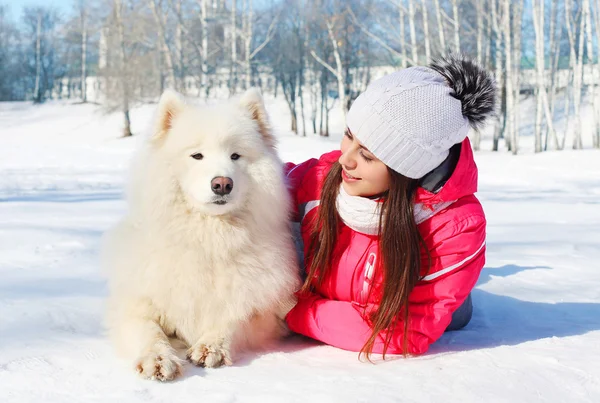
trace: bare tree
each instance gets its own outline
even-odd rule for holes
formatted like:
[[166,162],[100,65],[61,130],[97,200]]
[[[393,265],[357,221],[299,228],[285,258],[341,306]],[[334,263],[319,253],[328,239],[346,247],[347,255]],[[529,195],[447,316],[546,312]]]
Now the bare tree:
[[243,0],[244,10],[243,26],[241,35],[243,39],[245,47],[245,57],[244,61],[245,71],[245,87],[248,88],[252,85],[252,60],[256,57],[258,53],[262,51],[272,38],[279,19],[279,13],[273,17],[266,33],[264,40],[259,45],[254,48],[252,47],[253,41],[255,37],[253,19],[254,19],[253,6],[252,0]]
[[[303,36],[302,45],[298,44],[299,50],[300,62],[301,68],[299,72],[299,88],[298,95],[300,99],[301,117],[303,125],[302,126],[302,135],[306,138],[306,122],[304,98],[304,91],[303,91],[306,81],[306,76],[308,76],[309,86],[309,95],[313,98],[313,89],[314,85],[311,84],[311,76],[310,74],[308,58],[306,54],[306,49],[308,49],[309,37],[308,19],[306,10],[303,11],[300,23],[301,25],[298,31],[298,41],[300,41],[300,36]],[[313,106],[311,117],[313,131],[316,135],[316,110]],[[316,104],[316,98],[315,100],[315,106]]]
[[81,36],[81,97],[83,103],[87,102],[87,60],[88,24],[87,5],[85,0],[79,0],[79,12],[80,16]]
[[574,23],[572,17],[571,0],[564,0],[564,11],[565,25],[569,46],[569,79],[567,84],[564,113],[565,113],[565,132],[560,145],[560,149],[564,149],[570,125],[570,102],[574,95],[573,94],[574,88],[570,84],[575,82],[575,68],[576,64],[575,43],[575,34],[573,28]]
[[[290,128],[294,133],[298,134],[298,123],[297,102],[302,93],[298,91],[298,88],[305,62],[306,42],[305,29],[302,25],[308,23],[306,18],[310,12],[309,10],[302,10],[298,1],[291,0],[287,5],[290,12],[282,15],[282,21],[275,27],[272,41],[265,51],[267,53],[276,81],[276,86],[281,86],[282,92],[290,113],[291,120]],[[302,12],[305,16],[304,20],[295,17]]]
[[237,79],[237,42],[238,36],[237,21],[237,0],[232,0],[231,5],[231,23],[230,30],[231,52],[230,71],[229,86],[230,94],[236,93]]
[[505,55],[506,69],[506,77],[507,75],[505,94],[506,92],[506,117],[507,121],[505,134],[511,139],[512,154],[516,155],[518,151],[518,146],[517,131],[514,126],[514,98],[513,91],[512,68],[512,44],[511,23],[510,0],[502,0],[504,10],[503,23],[503,27],[505,46],[507,50]]
[[[131,123],[131,108],[143,97],[144,85],[149,85],[146,75],[156,77],[154,71],[154,44],[148,42],[153,39],[157,41],[156,35],[149,27],[155,25],[142,14],[148,5],[146,1],[142,3],[134,0],[112,0],[112,11],[104,29],[107,52],[105,65],[102,70],[103,77],[106,81],[104,92],[106,96],[105,107],[107,112],[113,112],[118,111],[123,114],[124,123],[122,132],[124,137],[132,136]],[[148,91],[156,96],[155,85]]]
[[514,136],[519,137],[520,119],[520,110],[519,106],[520,100],[520,92],[521,84],[520,77],[521,73],[522,43],[523,5],[523,0],[518,0],[511,2],[513,7],[512,24],[512,33],[513,41],[512,52],[514,56],[512,59],[511,76],[513,93],[511,94],[513,98],[512,105],[513,105],[512,116],[513,123],[512,130],[515,131]]
[[[153,101],[163,84],[187,90],[193,76],[199,93],[222,86],[232,94],[240,87],[259,85],[282,93],[290,110],[293,130],[305,136],[307,132],[329,135],[329,115],[333,107],[345,114],[353,101],[374,77],[393,67],[405,67],[429,62],[431,58],[448,50],[469,53],[482,65],[493,70],[500,92],[501,112],[494,128],[493,149],[498,151],[500,140],[513,153],[519,152],[519,136],[526,118],[520,106],[530,88],[535,92],[535,152],[563,148],[567,139],[577,149],[584,145],[583,132],[591,129],[594,147],[600,147],[600,46],[600,0],[529,1],[521,0],[316,0],[312,2],[297,0],[275,0],[269,3],[247,0],[77,0],[65,21],[50,18],[45,8],[40,15],[34,8],[24,14],[24,23],[7,34],[5,14],[0,6],[0,99],[32,99],[39,103],[46,98],[78,95],[79,83],[83,103],[96,92],[106,96],[106,108],[122,113],[125,120],[124,135],[131,134],[130,109],[141,102]],[[101,77],[93,86],[101,87],[99,92],[88,91],[96,71]],[[557,120],[566,121],[567,129],[557,134],[555,127]],[[475,149],[480,149],[481,137],[476,132],[473,143]],[[522,24],[531,15],[531,27]],[[95,8],[90,4],[101,3],[106,7]]]
[[[589,86],[590,90],[589,92],[592,99],[593,111],[590,124],[592,131],[593,146],[598,148],[598,144],[596,142],[600,135],[598,118],[599,114],[598,95],[597,86],[593,81],[597,74],[596,69],[596,65],[594,62],[593,41],[592,32],[590,0],[583,0],[582,10],[585,21],[585,30],[588,68],[592,78],[592,81]],[[583,36],[583,31],[579,33]]]
[[398,7],[400,27],[400,35],[401,57],[401,67],[406,69],[407,65],[406,41],[405,30],[405,10],[400,1]]
[[162,60],[167,64],[167,73],[169,85],[176,89],[180,89],[180,85],[176,77],[175,69],[175,65],[172,54],[167,43],[166,20],[163,10],[161,1],[159,1],[157,5],[157,0],[148,0],[148,3],[154,17],[157,29],[159,44],[162,56]]
[[534,27],[536,34],[536,56],[537,86],[537,106],[536,119],[535,142],[535,152],[542,152],[542,114],[545,113],[546,121],[550,132],[554,133],[554,128],[547,95],[545,77],[546,68],[545,67],[545,46],[544,23],[544,1],[540,0],[533,0],[533,15]]
[[[596,28],[596,41],[597,47],[600,40],[600,0],[595,0],[592,8],[595,26]],[[600,149],[600,106],[596,111],[595,119],[598,124],[598,128],[593,134],[593,146]],[[599,59],[595,70],[599,73],[598,79],[600,79],[600,61]],[[596,96],[600,96],[600,87],[596,83]],[[600,55],[600,50],[597,54]]]
[[36,68],[35,81],[34,98],[34,102],[39,103],[42,101],[41,86],[41,80],[42,62],[41,57],[42,27],[42,13],[41,9],[37,12],[36,37],[36,49],[35,53],[36,57]]
[[201,83],[202,87],[206,88],[208,84],[207,75],[208,77],[208,25],[207,0],[196,0],[199,4],[201,11],[201,30],[202,41],[201,50],[202,48],[201,57],[202,62],[201,73]]
[[[391,54],[399,57],[401,61],[401,67],[406,69],[408,60],[406,51],[405,28],[405,8],[399,3],[392,3],[398,7],[400,28],[399,36],[400,52],[393,47],[387,44],[386,41],[379,36],[373,33],[355,14],[353,10],[348,6],[346,10],[349,14],[354,24],[360,28],[365,34],[383,48],[391,53]],[[415,61],[410,60],[413,65]]]
[[[576,36],[573,29],[572,12],[572,0],[565,0],[565,13],[566,25],[570,47],[570,61],[573,71],[573,104],[575,115],[575,126],[573,132],[573,149],[582,148],[581,124],[580,117],[580,111],[582,84],[583,62],[583,47],[584,35],[582,34],[584,30],[585,18],[580,17],[579,42],[577,46],[579,52],[575,52],[575,42]],[[569,111],[567,110],[567,118],[569,115]],[[567,119],[567,129],[569,120]]]
[[117,35],[119,48],[119,61],[121,74],[120,81],[122,89],[122,105],[124,117],[124,123],[123,136],[128,137],[132,135],[131,129],[130,108],[130,89],[127,77],[127,61],[125,43],[124,24],[122,14],[122,9],[123,5],[121,0],[115,0],[115,21],[117,29]]
[[543,94],[545,91],[545,65],[544,38],[545,38],[543,29],[544,23],[544,0],[533,0],[532,4],[533,10],[533,16],[536,38],[536,65],[537,101],[535,131],[535,152],[542,152],[542,127],[543,119],[542,115],[543,107]]
[[483,64],[483,39],[484,41],[483,35],[484,31],[483,22],[484,21],[483,14],[483,9],[484,5],[482,1],[474,0],[474,4],[476,9],[477,23],[477,61],[479,64]]
[[410,34],[412,57],[412,64],[418,64],[418,53],[416,33],[415,24],[415,11],[414,0],[408,0],[408,13]]
[[316,53],[315,50],[311,50],[310,52],[314,59],[333,74],[337,81],[339,106],[344,117],[345,117],[348,109],[348,98],[345,90],[346,72],[342,64],[341,52],[338,39],[336,35],[340,27],[343,18],[347,11],[345,11],[341,14],[327,15],[322,15],[322,20],[326,28],[328,38],[332,46],[332,51],[335,62],[335,67],[334,67]]
[[244,67],[245,83],[244,87],[248,89],[251,85],[251,77],[252,73],[251,64],[251,60],[250,56],[252,41],[252,18],[253,20],[252,0],[242,0],[242,31],[244,46],[245,54]]
[[459,7],[458,0],[452,0],[453,15],[454,37],[455,52],[460,53],[461,48],[460,43],[460,30],[459,11]]
[[[558,18],[558,5],[555,1],[551,3],[549,34],[550,66],[550,88],[548,97],[550,106],[550,115],[553,120],[555,115],[556,94],[558,87],[558,79],[557,75],[558,65],[560,58],[560,40],[556,39],[557,34]],[[556,131],[551,132],[547,129],[544,142],[544,151],[548,150],[548,144],[550,136],[555,150],[559,149],[558,137]]]
[[[492,29],[493,25],[489,16],[487,19],[485,41],[484,46],[483,65],[487,67],[491,67],[491,55]],[[484,10],[488,16],[491,7],[493,6],[494,0],[490,1],[484,2]]]
[[431,59],[430,38],[428,21],[428,17],[426,0],[421,0],[422,6],[421,8],[422,12],[423,23],[424,37],[425,47],[426,59],[426,63],[430,63]]
[[176,60],[177,60],[176,64],[178,68],[178,84],[180,90],[185,91],[185,86],[186,66],[184,46],[184,35],[182,9],[182,0],[176,0],[175,9],[176,18],[175,25],[176,25],[175,32],[175,40]]
[[583,58],[584,54],[584,32],[586,20],[583,14],[580,18],[580,23],[578,45],[577,60],[576,65],[577,67],[575,71],[575,87],[574,104],[577,126],[573,140],[573,149],[583,149],[582,138],[582,124],[583,126],[581,111],[581,104],[583,80],[583,66],[584,62]]
[[7,6],[0,4],[0,101],[9,101],[14,100],[19,86],[17,78],[17,70],[15,67],[18,58],[15,49],[16,29],[8,17]]
[[22,75],[24,73],[32,81],[26,80],[25,93],[33,99],[34,103],[42,103],[47,97],[52,96],[52,89],[58,76],[64,74],[65,69],[63,65],[58,63],[60,42],[57,37],[57,30],[60,20],[55,9],[44,7],[36,7],[34,8],[25,8],[23,12],[22,36],[23,36],[24,65],[19,66]]
[[444,51],[446,50],[446,46],[444,30],[444,26],[442,16],[442,11],[440,6],[440,2],[439,0],[435,0],[434,3],[435,3],[436,17],[437,22],[438,26],[438,31],[440,43],[441,50]]
[[[498,5],[498,0],[491,0],[491,19],[494,32],[495,44],[495,77],[498,88],[499,88],[501,103],[506,93],[504,86],[504,73],[503,64],[502,41],[502,32],[500,26],[500,11]],[[499,140],[503,133],[502,128],[504,124],[504,116],[502,113],[498,115],[498,121],[494,128],[493,147],[493,151],[498,151]]]

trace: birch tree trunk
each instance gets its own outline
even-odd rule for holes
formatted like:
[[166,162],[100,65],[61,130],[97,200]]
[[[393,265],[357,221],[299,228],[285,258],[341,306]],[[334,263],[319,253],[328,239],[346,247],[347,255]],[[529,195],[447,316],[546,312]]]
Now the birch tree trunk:
[[178,0],[176,4],[177,23],[176,27],[175,36],[175,45],[177,60],[179,89],[185,92],[186,88],[185,83],[185,58],[184,49],[183,30],[182,23],[183,19],[181,14],[182,4],[182,0]]
[[127,137],[132,136],[129,103],[129,86],[127,74],[126,46],[125,41],[124,28],[122,16],[122,0],[114,0],[115,10],[115,16],[117,28],[117,33],[119,57],[118,61],[119,65],[120,84],[122,93],[121,105],[124,116],[124,122],[123,137]]
[[279,20],[279,14],[272,19],[267,31],[265,40],[259,45],[256,48],[252,49],[252,45],[254,34],[253,20],[254,16],[253,9],[253,0],[244,0],[243,5],[244,13],[242,25],[242,36],[244,43],[245,58],[244,60],[245,78],[244,85],[246,89],[252,86],[252,61],[257,54],[264,49],[273,37],[275,33],[275,27]]
[[430,38],[428,20],[428,16],[426,0],[421,0],[422,4],[421,10],[422,10],[423,25],[424,33],[425,49],[426,59],[426,63],[429,64],[431,60]]
[[[316,81],[316,72],[312,69],[307,69],[310,92],[311,117],[313,135],[317,135],[317,118],[319,102],[318,101],[318,87]],[[308,56],[305,57],[308,59]]]
[[[316,72],[312,69],[307,69],[310,92],[311,117],[313,135],[314,134],[317,135],[317,118],[319,102],[318,101],[318,87],[316,84]],[[307,55],[305,59],[308,59]],[[308,49],[308,47],[305,48]]]
[[[495,48],[495,77],[501,101],[504,90],[504,73],[503,69],[502,34],[499,27],[499,18],[498,14],[499,12],[497,0],[491,0],[491,18],[496,41]],[[498,121],[495,127],[493,141],[493,151],[498,151],[499,140],[502,136],[504,119],[501,112],[498,116]],[[506,138],[507,143],[511,141]]]
[[340,54],[339,46],[334,34],[334,29],[333,22],[327,18],[325,22],[327,29],[329,38],[332,44],[334,57],[336,64],[336,69],[320,58],[312,49],[310,54],[323,66],[333,74],[336,78],[338,86],[338,99],[340,103],[340,109],[345,120],[347,112],[348,100],[345,91],[345,78],[344,71]]
[[320,100],[321,98],[320,107],[319,132],[319,136],[328,136],[328,132],[326,135],[323,125],[326,117],[325,110],[326,110],[327,96],[327,72],[323,67],[320,72],[319,82],[320,94]]
[[[570,100],[575,97],[576,65],[577,61],[575,51],[575,34],[573,31],[573,27],[571,2],[573,0],[564,0],[565,12],[565,19],[566,29],[568,37],[570,50],[569,55],[569,76],[572,76],[573,86],[571,86],[571,77],[567,84],[567,95],[565,105],[566,122],[565,131],[561,144],[561,149],[564,149],[567,136],[569,132],[570,114]],[[571,89],[571,98],[569,95],[569,89]],[[574,130],[577,130],[577,121],[575,126],[576,126]]]
[[474,0],[476,10],[477,26],[477,60],[478,64],[483,65],[483,20],[484,22],[483,15],[483,3],[478,0]]
[[253,28],[252,24],[253,12],[253,7],[252,0],[244,0],[245,6],[244,18],[245,60],[245,87],[246,89],[251,87],[252,68],[251,67],[251,48],[253,36]]
[[[598,44],[600,40],[600,0],[594,0],[593,15],[596,28],[596,43]],[[595,117],[597,123],[598,121],[599,129],[595,132],[595,136],[593,140],[593,146],[600,149],[600,107],[597,112]],[[596,67],[596,71],[598,74],[598,76],[594,77],[594,81],[597,82],[596,80],[600,80],[600,61],[599,59]],[[600,96],[600,88],[597,86],[596,96]],[[600,56],[600,50],[599,53]]]
[[398,4],[399,13],[400,29],[400,38],[401,52],[402,56],[401,65],[402,68],[406,68],[408,64],[407,63],[406,41],[405,36],[405,17],[404,8],[400,0]]
[[536,66],[538,89],[538,100],[536,118],[536,132],[535,152],[542,152],[542,147],[541,128],[543,122],[542,119],[542,113],[545,113],[546,123],[550,132],[554,134],[554,129],[552,115],[550,110],[546,88],[545,75],[545,46],[544,23],[545,12],[544,9],[544,0],[533,0],[533,16],[534,28],[536,35]]
[[574,73],[574,107],[576,127],[573,139],[573,149],[579,149],[583,148],[582,143],[582,136],[581,127],[582,129],[581,112],[580,108],[581,106],[582,87],[583,65],[584,38],[585,20],[583,14],[580,20],[579,37],[578,50],[576,63],[576,67]]
[[[560,41],[556,41],[557,26],[559,25],[557,20],[558,14],[558,6],[555,2],[551,2],[551,10],[550,35],[549,44],[550,54],[554,56],[550,58],[551,65],[550,78],[550,93],[549,95],[550,111],[551,118],[554,119],[557,84],[557,79],[558,63],[560,59]],[[559,145],[556,131],[554,131],[551,138],[554,149],[559,151]],[[550,131],[547,131],[544,147],[544,151],[548,149],[548,143],[550,135]]]
[[516,132],[514,128],[513,112],[514,108],[513,103],[514,99],[512,73],[512,44],[511,37],[510,0],[503,0],[504,13],[503,24],[503,28],[506,52],[506,57],[505,61],[506,65],[506,116],[507,121],[505,133],[505,136],[510,137],[512,146],[511,150],[513,155],[516,155],[518,151],[518,146]]
[[455,52],[460,53],[460,28],[458,11],[458,0],[452,0],[454,25],[454,36]]
[[[302,133],[303,137],[306,137],[306,121],[304,99],[304,94],[305,76],[308,70],[307,58],[304,52],[306,48],[308,41],[308,31],[305,27],[307,23],[304,17],[302,29],[298,31],[298,42],[300,50],[300,68],[298,73],[299,77],[298,94],[300,100],[300,104],[302,124]],[[301,39],[300,35],[304,36]]]
[[34,95],[34,102],[39,104],[42,100],[41,89],[41,47],[42,25],[42,12],[38,11],[37,21],[36,36],[36,71],[35,82]]
[[416,36],[415,23],[415,13],[414,0],[408,0],[409,10],[409,20],[410,38],[411,42],[412,60],[412,65],[418,65],[419,61],[418,60],[418,52]]
[[523,0],[518,0],[512,4],[514,4],[514,8],[512,22],[512,35],[514,39],[513,46],[513,51],[514,57],[512,65],[513,95],[513,130],[517,132],[515,135],[518,139],[520,132],[519,133],[520,124],[520,110],[519,106],[520,100],[520,77],[522,52],[521,48],[523,5]]
[[237,0],[232,0],[231,11],[231,53],[230,76],[230,81],[229,85],[230,89],[230,94],[234,94],[236,92],[237,78],[237,27],[236,16],[237,12],[236,8],[237,4]]
[[537,86],[535,132],[535,152],[542,152],[542,134],[543,114],[542,116],[543,107],[542,94],[545,89],[545,84],[544,75],[545,71],[544,48],[544,0],[532,0],[532,5],[534,26],[536,41],[535,39],[536,59],[536,80]]
[[446,44],[445,39],[444,26],[442,18],[442,14],[439,0],[435,0],[436,20],[437,18],[438,31],[440,43],[441,51],[444,53],[446,50]]
[[84,2],[80,0],[80,7],[81,29],[81,98],[83,103],[87,103],[87,28],[87,13]]
[[589,85],[590,89],[589,93],[592,98],[593,112],[590,123],[593,142],[594,147],[597,147],[596,142],[599,131],[597,118],[599,109],[598,102],[597,86],[595,81],[596,73],[596,66],[594,63],[594,57],[592,41],[592,30],[591,19],[590,0],[583,0],[583,18],[585,18],[585,24],[586,28],[585,31],[586,39],[587,61],[592,79]]
[[347,105],[348,107],[347,97],[345,93],[345,79],[344,72],[339,49],[338,42],[335,37],[333,31],[333,25],[330,23],[327,24],[328,33],[333,45],[334,58],[336,62],[336,76],[338,84],[338,87],[340,106],[343,116],[345,122],[347,111]]
[[[489,17],[487,23],[486,30],[485,43],[484,60],[483,65],[489,68],[491,67],[491,46],[492,32],[492,28],[493,24],[491,22]],[[487,13],[493,5],[489,3],[491,2],[486,2],[488,8]]]
[[201,57],[202,59],[201,64],[201,84],[204,89],[208,92],[208,23],[207,6],[206,4],[208,0],[198,0],[201,10],[201,30],[202,34],[201,51]]
[[162,53],[164,62],[166,63],[167,68],[167,72],[169,84],[172,88],[179,89],[179,86],[176,79],[175,68],[172,56],[167,43],[166,38],[165,22],[163,17],[162,10],[158,10],[155,0],[149,0],[149,5],[151,9],[157,26],[160,46]]

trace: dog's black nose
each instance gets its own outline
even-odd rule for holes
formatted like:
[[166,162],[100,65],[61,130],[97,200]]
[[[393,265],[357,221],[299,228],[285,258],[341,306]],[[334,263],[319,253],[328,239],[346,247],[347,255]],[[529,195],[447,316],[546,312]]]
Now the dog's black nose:
[[219,176],[212,179],[211,184],[212,191],[216,194],[222,196],[230,194],[233,188],[233,182],[232,178]]

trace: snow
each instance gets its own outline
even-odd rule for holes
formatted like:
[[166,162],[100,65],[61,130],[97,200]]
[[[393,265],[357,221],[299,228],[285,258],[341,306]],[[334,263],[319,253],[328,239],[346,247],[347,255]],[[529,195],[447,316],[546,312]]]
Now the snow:
[[[473,295],[475,307],[473,319],[466,329],[444,335],[425,356],[371,363],[358,362],[357,355],[296,337],[281,344],[273,351],[244,357],[232,367],[207,370],[186,366],[183,379],[165,384],[138,379],[128,364],[115,357],[101,324],[107,284],[97,265],[99,236],[125,211],[122,190],[129,158],[140,138],[119,139],[121,119],[119,114],[104,115],[97,106],[54,102],[35,107],[26,103],[0,103],[0,402],[160,402],[183,401],[228,402],[395,402],[399,401],[492,402],[516,401],[539,402],[600,402],[600,180],[600,153],[596,150],[549,152],[537,156],[530,152],[514,157],[505,152],[480,151],[475,155],[480,169],[480,197],[488,218],[487,263]],[[284,160],[301,161],[337,147],[342,122],[334,109],[333,139],[295,136],[287,131],[288,113],[283,101],[269,99],[268,106],[279,137],[279,150]],[[146,105],[133,111],[134,133],[141,133],[150,121],[155,105]],[[531,150],[531,135],[521,139],[524,150]]]

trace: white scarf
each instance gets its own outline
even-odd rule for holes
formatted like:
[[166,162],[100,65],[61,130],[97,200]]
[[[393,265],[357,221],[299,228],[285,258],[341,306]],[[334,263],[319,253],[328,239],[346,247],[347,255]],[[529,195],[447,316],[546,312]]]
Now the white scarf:
[[[369,198],[357,196],[352,196],[347,193],[341,184],[336,201],[337,210],[345,225],[358,232],[369,235],[379,235],[379,219],[383,203]],[[440,211],[451,205],[455,201],[448,201],[426,207],[421,203],[416,203],[413,208],[416,223],[420,224]]]
[[378,235],[379,226],[380,210],[383,203],[369,198],[357,196],[352,196],[347,193],[341,184],[336,201],[337,210],[344,224],[358,232],[370,235]]

